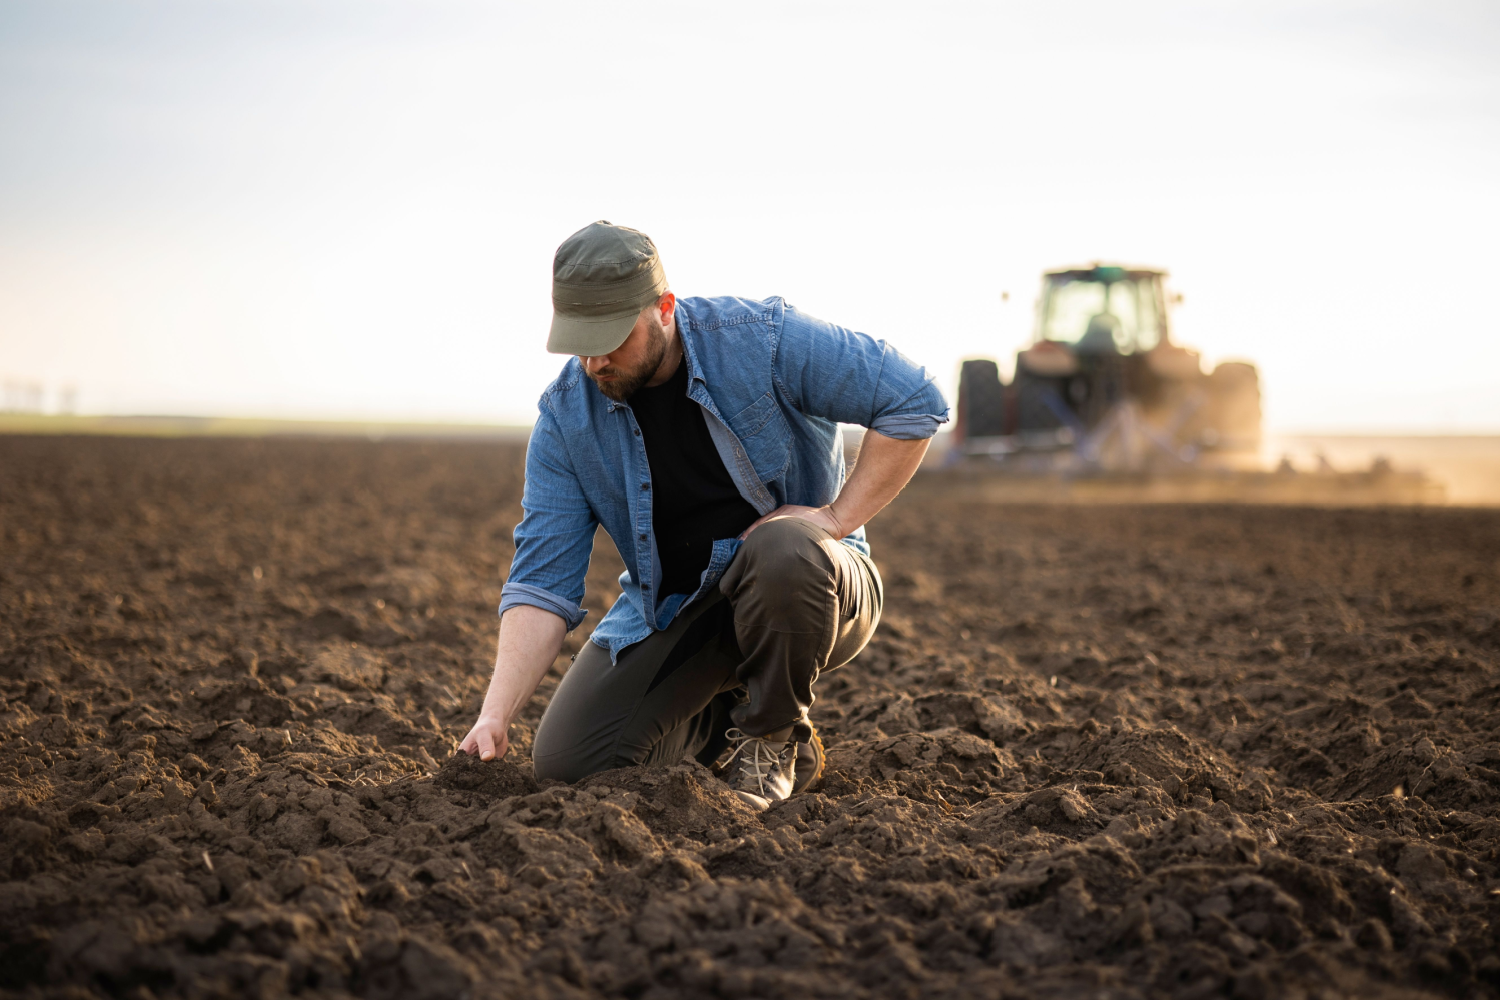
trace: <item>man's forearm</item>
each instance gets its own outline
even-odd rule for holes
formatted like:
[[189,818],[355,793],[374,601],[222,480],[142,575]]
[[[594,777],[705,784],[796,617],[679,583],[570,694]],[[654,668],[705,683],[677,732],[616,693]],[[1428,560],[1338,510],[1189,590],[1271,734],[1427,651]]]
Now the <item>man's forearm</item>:
[[519,605],[509,609],[501,619],[495,668],[482,711],[488,713],[500,712],[508,719],[512,719],[534,690],[559,653],[566,634],[566,624],[557,614],[528,605]]
[[931,439],[904,440],[888,437],[872,430],[866,430],[854,469],[830,508],[845,534],[866,523],[894,499],[919,467]]
[[816,524],[835,538],[842,538],[866,523],[895,498],[918,468],[929,444],[929,439],[909,440],[890,438],[871,430],[867,430],[853,471],[833,503],[823,507],[784,505],[756,520],[741,535],[742,540],[766,521],[784,517],[796,517]]
[[556,614],[528,605],[520,605],[509,608],[501,618],[495,667],[478,721],[460,748],[485,760],[504,754],[508,743],[506,728],[529,698],[560,652],[567,630],[565,621]]

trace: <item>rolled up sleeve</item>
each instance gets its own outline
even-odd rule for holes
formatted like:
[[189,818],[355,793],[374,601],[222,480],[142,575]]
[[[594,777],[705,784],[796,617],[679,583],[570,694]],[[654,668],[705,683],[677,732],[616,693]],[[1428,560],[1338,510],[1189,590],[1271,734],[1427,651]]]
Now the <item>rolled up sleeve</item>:
[[867,426],[873,430],[887,437],[906,440],[926,439],[935,435],[939,427],[947,419],[945,406],[942,416],[927,413],[909,414],[896,413],[878,416]]
[[783,313],[776,358],[776,377],[792,404],[808,415],[863,426],[889,437],[909,440],[931,438],[950,415],[946,401],[929,373],[884,341],[808,316],[787,305]]
[[522,499],[523,519],[514,531],[515,555],[502,593],[499,614],[517,605],[531,605],[563,617],[570,631],[582,623],[587,613],[581,606],[597,520],[574,473],[556,423],[544,402],[529,442],[526,463],[526,479]]
[[587,613],[580,605],[539,587],[507,581],[503,588],[499,610],[501,615],[511,608],[520,605],[532,606],[551,612],[564,619],[570,632],[582,623]]

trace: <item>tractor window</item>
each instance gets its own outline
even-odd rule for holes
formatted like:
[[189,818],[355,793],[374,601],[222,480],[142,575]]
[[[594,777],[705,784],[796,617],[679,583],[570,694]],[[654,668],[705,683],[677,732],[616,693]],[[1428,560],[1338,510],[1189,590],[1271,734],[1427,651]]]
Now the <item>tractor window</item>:
[[1156,283],[1148,281],[1136,282],[1138,298],[1139,318],[1136,336],[1136,350],[1141,351],[1151,350],[1160,342],[1162,334],[1162,325]]
[[1139,326],[1139,314],[1137,290],[1137,282],[1127,280],[1115,282],[1108,286],[1106,312],[1116,317],[1119,322],[1114,324],[1113,338],[1116,349],[1121,353],[1130,353],[1134,348],[1135,336]]
[[1041,338],[1076,345],[1081,350],[1132,352],[1153,348],[1160,341],[1161,325],[1154,281],[1128,279],[1112,282],[1058,277],[1049,282],[1044,298],[1040,332]]
[[1045,295],[1041,325],[1041,338],[1072,344],[1081,339],[1088,328],[1090,319],[1103,311],[1106,286],[1100,282],[1064,279],[1050,283]]

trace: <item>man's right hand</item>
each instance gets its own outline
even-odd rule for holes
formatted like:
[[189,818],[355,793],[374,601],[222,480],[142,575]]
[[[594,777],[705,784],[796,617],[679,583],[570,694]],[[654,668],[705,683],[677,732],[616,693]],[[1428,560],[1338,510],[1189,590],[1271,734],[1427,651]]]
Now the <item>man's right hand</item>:
[[479,756],[481,760],[486,761],[503,757],[508,749],[508,721],[501,717],[482,714],[459,746],[460,751]]
[[521,605],[508,609],[501,618],[495,668],[477,721],[460,745],[459,750],[488,761],[503,757],[508,750],[508,726],[511,719],[516,717],[560,652],[567,631],[564,619],[554,613],[528,605]]

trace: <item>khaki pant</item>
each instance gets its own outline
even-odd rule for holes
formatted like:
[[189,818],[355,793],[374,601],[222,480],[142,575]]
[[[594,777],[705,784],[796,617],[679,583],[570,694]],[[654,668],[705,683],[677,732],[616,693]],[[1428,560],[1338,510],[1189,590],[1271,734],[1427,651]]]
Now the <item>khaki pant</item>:
[[819,673],[850,661],[866,644],[877,626],[883,601],[883,585],[872,561],[805,520],[786,518],[765,523],[748,536],[720,583],[718,592],[685,607],[669,627],[621,651],[612,665],[608,651],[588,641],[556,690],[537,731],[533,752],[536,778],[574,781],[610,768],[695,757],[710,763],[727,744],[723,730],[736,725],[750,735],[764,735],[793,724],[802,740],[811,733],[806,719]]

